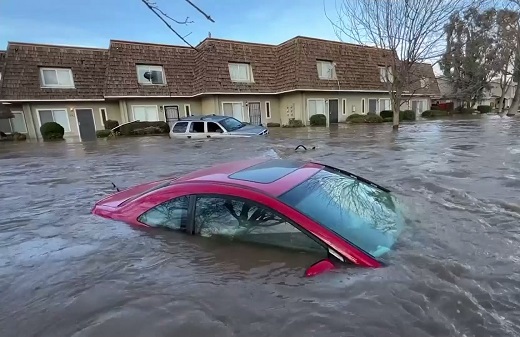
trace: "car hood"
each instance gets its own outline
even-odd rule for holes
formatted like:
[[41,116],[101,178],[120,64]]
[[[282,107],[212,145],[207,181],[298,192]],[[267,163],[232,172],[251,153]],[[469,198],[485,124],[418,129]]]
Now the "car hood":
[[241,128],[237,130],[231,131],[228,133],[235,134],[254,134],[256,135],[261,133],[267,130],[267,128],[263,126],[253,125],[246,125]]

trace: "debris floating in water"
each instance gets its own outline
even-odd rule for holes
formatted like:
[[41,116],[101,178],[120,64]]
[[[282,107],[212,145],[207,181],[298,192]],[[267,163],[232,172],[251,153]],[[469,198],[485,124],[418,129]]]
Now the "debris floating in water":
[[[297,152],[300,147],[304,149],[306,151],[307,151],[307,147],[305,147],[305,146],[301,144],[299,145],[295,148],[295,152],[296,150]],[[315,150],[315,146],[314,146],[310,149]]]

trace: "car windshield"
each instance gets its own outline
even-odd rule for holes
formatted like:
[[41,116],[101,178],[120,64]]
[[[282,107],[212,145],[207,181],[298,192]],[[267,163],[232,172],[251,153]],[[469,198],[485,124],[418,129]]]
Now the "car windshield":
[[220,124],[229,132],[237,130],[243,127],[244,125],[243,123],[236,119],[232,117],[230,117],[220,121]]
[[379,257],[389,251],[394,244],[401,231],[404,224],[404,220],[397,207],[397,202],[389,193],[347,175],[325,168],[304,182],[283,194],[280,199],[329,229],[375,258]]

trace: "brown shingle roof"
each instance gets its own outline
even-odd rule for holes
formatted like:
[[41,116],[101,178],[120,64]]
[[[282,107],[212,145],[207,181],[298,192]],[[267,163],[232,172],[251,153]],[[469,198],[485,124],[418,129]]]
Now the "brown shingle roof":
[[[22,43],[8,43],[6,68],[4,72],[0,97],[13,100],[24,99],[102,99],[104,78],[106,68],[105,64],[108,51],[101,49],[60,46],[41,45]],[[43,66],[48,67],[56,67],[71,68],[73,74],[75,89],[61,89],[41,88],[40,73],[39,68]]]
[[[413,65],[411,72],[410,82],[411,82],[410,88],[408,89],[411,93],[418,94],[433,95],[437,96],[440,95],[440,91],[437,80],[434,73],[432,65],[427,63],[418,63]],[[429,79],[429,83],[423,83],[427,86],[422,88],[421,82],[423,78]]]
[[[73,98],[78,99],[120,96],[192,96],[207,93],[236,93],[240,92],[263,93],[274,93],[292,90],[310,89],[347,90],[385,90],[384,84],[380,82],[378,66],[388,64],[388,58],[392,56],[391,51],[332,41],[298,36],[278,45],[273,45],[209,38],[202,41],[197,47],[198,51],[188,47],[126,41],[112,40],[108,50],[86,48],[9,43],[7,53],[7,62],[0,96],[4,99],[50,99]],[[71,67],[73,72],[76,89],[40,89],[39,66]],[[162,65],[165,70],[166,85],[139,85],[137,78],[136,64]],[[230,80],[228,62],[244,62],[252,64],[254,83],[235,83]],[[330,60],[336,63],[337,80],[319,80],[316,65],[316,59]],[[432,78],[429,82],[439,91],[430,65],[421,65],[418,70]],[[422,93],[430,93],[424,89],[420,89]]]

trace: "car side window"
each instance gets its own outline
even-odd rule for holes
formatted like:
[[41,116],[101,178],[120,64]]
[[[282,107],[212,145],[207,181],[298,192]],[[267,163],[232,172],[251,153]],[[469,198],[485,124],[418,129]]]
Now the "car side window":
[[185,196],[175,198],[162,203],[150,209],[137,218],[141,222],[152,227],[163,227],[175,230],[185,230],[188,222],[188,213],[189,197]]
[[188,123],[186,122],[179,122],[175,124],[172,131],[174,132],[172,133],[185,133]]
[[204,122],[191,122],[190,131],[192,133],[203,133],[205,132],[204,127]]
[[195,233],[205,236],[223,236],[238,240],[271,245],[303,251],[326,254],[326,248],[289,222],[277,215],[274,211],[251,202],[233,198],[214,196],[200,196],[196,198],[195,215]]
[[223,131],[222,129],[217,123],[213,122],[207,122],[207,125],[208,133],[222,133]]

